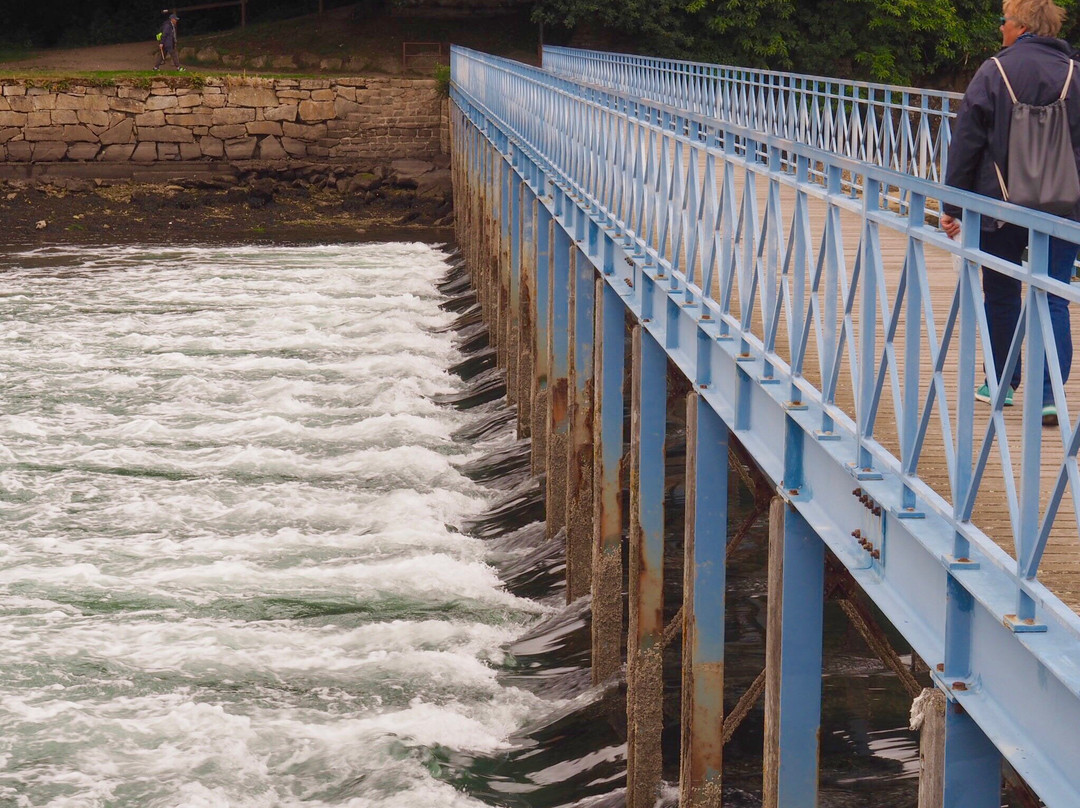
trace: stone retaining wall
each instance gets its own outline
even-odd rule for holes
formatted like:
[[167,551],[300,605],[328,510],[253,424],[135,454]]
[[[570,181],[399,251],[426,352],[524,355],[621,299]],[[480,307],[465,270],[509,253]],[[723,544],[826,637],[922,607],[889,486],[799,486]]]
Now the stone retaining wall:
[[324,79],[260,79],[237,78],[154,81],[147,86],[132,84],[98,87],[66,82],[62,88],[36,86],[30,81],[0,80],[0,162],[18,163],[66,161],[151,163],[159,161],[316,159],[342,162],[404,158],[430,159],[441,153],[446,120],[443,101],[433,80],[376,77]]

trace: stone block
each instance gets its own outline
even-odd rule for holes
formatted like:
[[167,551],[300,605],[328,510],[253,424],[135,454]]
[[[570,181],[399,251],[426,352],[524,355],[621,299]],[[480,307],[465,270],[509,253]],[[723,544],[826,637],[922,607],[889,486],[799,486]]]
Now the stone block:
[[264,118],[268,121],[296,121],[298,108],[296,104],[280,104],[279,106],[266,108],[264,114]]
[[63,139],[63,127],[59,126],[47,126],[45,127],[27,127],[24,132],[24,136],[27,141],[57,141]]
[[281,70],[295,70],[297,67],[297,63],[295,59],[292,55],[281,55],[273,58],[271,63],[274,69]]
[[278,93],[279,99],[298,100],[309,98],[309,93],[295,89],[282,89],[279,84]]
[[178,160],[180,156],[179,151],[178,144],[171,142],[162,142],[157,144],[157,159],[160,161],[171,161]]
[[155,162],[157,158],[157,144],[150,142],[142,142],[137,144],[130,157],[131,160],[137,162]]
[[100,146],[95,143],[77,143],[71,145],[67,151],[67,159],[71,160],[88,161],[96,158],[100,150]]
[[283,124],[283,133],[285,136],[308,141],[315,141],[326,136],[327,128],[326,124],[308,125],[287,122]]
[[212,111],[212,125],[228,125],[246,123],[256,120],[256,114],[255,109],[248,107],[226,107],[224,108],[216,109]]
[[257,121],[246,124],[247,133],[253,135],[264,135],[281,136],[282,132],[282,127],[281,123],[274,121]]
[[178,107],[185,109],[189,109],[195,107],[201,106],[203,101],[201,94],[189,94],[178,97]]
[[[79,114],[85,114],[82,110],[78,111],[66,109],[58,109],[51,113],[53,124],[63,124],[72,125],[82,123],[79,118]],[[105,114],[103,113],[90,113],[93,114]]]
[[15,162],[29,162],[32,158],[32,144],[25,141],[10,141],[7,145],[7,160]]
[[22,131],[21,128],[0,128],[0,143],[5,143],[13,139],[18,136],[21,136]]
[[164,125],[159,127],[139,127],[138,136],[139,141],[159,143],[168,142],[174,143],[187,142],[193,142],[194,137],[190,129],[185,127]]
[[45,127],[53,125],[52,113],[48,111],[42,111],[27,113],[27,118],[26,125],[30,127]]
[[220,61],[221,57],[220,53],[212,47],[204,47],[195,52],[195,57],[198,62],[206,64],[216,64]]
[[77,110],[84,108],[84,103],[85,97],[80,95],[74,95],[66,93],[58,93],[55,100],[53,109]]
[[214,158],[219,158],[224,156],[224,149],[223,142],[219,139],[215,137],[207,135],[199,138],[199,145],[203,156]]
[[56,108],[56,95],[51,93],[45,94],[35,94],[31,96],[32,100],[33,109],[37,111],[47,110],[50,111]]
[[258,144],[258,139],[254,137],[246,137],[228,141],[224,144],[226,155],[229,159],[236,160],[241,160],[252,159]]
[[189,114],[168,114],[165,116],[167,124],[171,125],[184,126],[189,128],[200,127],[208,127],[212,125],[212,116],[208,113],[193,113]]
[[203,154],[200,143],[181,143],[179,144],[180,160],[197,160],[202,158]]
[[95,143],[99,142],[99,138],[85,126],[79,125],[65,125],[63,128],[63,140],[69,143],[78,142],[91,142]]
[[288,137],[283,137],[280,142],[283,148],[289,156],[296,158],[307,156],[307,146],[303,141]]
[[155,95],[146,100],[145,108],[148,112],[158,110],[172,109],[178,106],[178,98],[174,95]]
[[118,97],[109,99],[109,109],[116,111],[135,114],[142,113],[144,109],[143,101],[137,99],[122,97]]
[[212,136],[223,140],[227,140],[244,137],[247,133],[245,126],[241,124],[217,126],[211,127],[209,131]]
[[0,94],[0,111],[10,111],[11,109],[10,103],[7,98]]
[[3,94],[5,97],[18,96],[26,96],[26,89],[24,85],[16,84],[12,84],[10,85],[4,85],[3,90]]
[[347,115],[360,112],[362,108],[361,105],[348,99],[339,97],[334,101],[335,117],[344,119]]
[[299,89],[306,90],[319,90],[328,89],[331,87],[331,83],[329,79],[303,79],[299,80]]
[[103,148],[98,157],[98,161],[111,162],[125,162],[130,160],[135,149],[135,144],[115,144],[106,146]]
[[298,107],[298,114],[300,119],[305,122],[309,123],[328,120],[335,117],[335,112],[334,103],[329,101],[301,101]]
[[228,102],[229,106],[248,107],[266,107],[278,105],[278,99],[274,89],[267,87],[238,86],[229,88],[228,95]]
[[98,94],[89,94],[82,97],[82,103],[78,109],[102,112],[107,111],[110,107],[110,103],[113,99],[109,96]]
[[336,93],[331,89],[327,88],[325,89],[316,89],[311,91],[311,100],[316,101],[333,101],[336,97]]
[[93,110],[79,110],[76,115],[77,122],[89,125],[101,127],[108,127],[111,123],[111,119],[109,113],[105,111]]
[[125,118],[100,134],[99,141],[103,144],[109,145],[130,143],[134,141],[134,123],[132,118]]
[[49,162],[62,160],[66,155],[68,148],[68,143],[61,141],[41,141],[33,144],[33,160],[36,162]]
[[158,110],[141,114],[135,116],[134,121],[136,126],[141,127],[155,127],[164,126],[166,123],[164,112]]
[[35,111],[32,97],[23,95],[21,96],[13,96],[8,99],[12,110],[17,112],[28,113]]
[[27,125],[27,113],[22,113],[10,111],[4,111],[0,113],[0,127],[23,127]]
[[258,158],[266,160],[282,160],[287,159],[288,154],[277,137],[273,136],[264,137],[259,143],[258,150]]
[[203,101],[203,106],[215,109],[225,107],[227,103],[227,99],[225,95],[221,94],[204,94]]
[[118,88],[117,97],[124,99],[133,99],[139,101],[144,101],[149,98],[150,94],[149,90],[129,85],[123,85]]

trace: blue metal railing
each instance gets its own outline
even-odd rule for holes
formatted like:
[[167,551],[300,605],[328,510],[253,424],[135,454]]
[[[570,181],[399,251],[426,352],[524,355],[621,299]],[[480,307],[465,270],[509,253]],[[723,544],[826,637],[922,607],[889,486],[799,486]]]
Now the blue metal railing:
[[619,94],[646,99],[663,105],[818,148],[825,151],[930,180],[942,181],[946,168],[952,121],[962,95],[955,93],[789,73],[560,47],[544,46],[543,68],[563,77],[611,89]]
[[[1080,535],[1080,481],[1076,461],[1080,440],[1060,374],[1051,376],[1060,427],[1044,431],[1040,418],[1043,359],[1057,367],[1046,295],[1080,301],[1080,291],[1048,278],[1041,260],[1020,267],[978,250],[980,217],[1009,221],[1029,230],[1032,257],[1045,256],[1050,236],[1080,243],[1080,225],[952,189],[880,164],[830,152],[781,132],[721,120],[709,112],[710,84],[687,82],[679,92],[704,106],[687,110],[670,94],[654,101],[639,90],[606,90],[457,47],[452,51],[452,97],[462,116],[496,146],[545,200],[564,196],[587,213],[625,253],[628,267],[605,257],[603,274],[663,337],[669,355],[692,379],[712,376],[697,364],[718,345],[731,345],[742,369],[739,392],[703,383],[704,396],[736,431],[764,470],[779,484],[793,449],[772,443],[786,422],[769,423],[746,403],[757,395],[806,428],[820,466],[799,493],[800,507],[844,563],[878,592],[879,602],[925,659],[945,658],[942,676],[974,675],[985,710],[966,702],[988,734],[1050,805],[1072,805],[1080,794],[1080,776],[1067,761],[1080,720],[1080,619],[1036,578],[1049,538]],[[917,546],[961,584],[989,628],[962,654],[948,650],[972,634],[946,634],[946,600],[939,577],[863,555],[837,515],[848,511],[842,474],[860,482],[895,518],[888,522],[895,559]],[[1021,281],[1025,305],[1008,368],[1024,349],[1023,413],[1005,419],[1002,386],[991,377],[992,408],[977,411],[973,392],[985,366],[992,367],[978,273],[981,265]],[[979,490],[996,473],[1011,528],[995,538],[1015,548],[1010,556],[973,521]],[[941,201],[964,209],[962,237],[953,242],[928,222]],[[997,652],[1003,623],[1020,637],[1020,657]],[[903,259],[882,251],[883,233],[900,234]],[[664,287],[664,305],[646,297],[645,275]],[[933,272],[933,259],[948,254],[958,261],[957,271]],[[948,127],[940,123],[929,154],[943,155]],[[943,456],[944,474],[921,466],[931,449]],[[884,189],[900,189],[906,204],[897,211]],[[1047,485],[1042,478],[1045,457],[1056,457]],[[1004,747],[1031,742],[1021,759]],[[874,526],[885,542],[885,521]]]

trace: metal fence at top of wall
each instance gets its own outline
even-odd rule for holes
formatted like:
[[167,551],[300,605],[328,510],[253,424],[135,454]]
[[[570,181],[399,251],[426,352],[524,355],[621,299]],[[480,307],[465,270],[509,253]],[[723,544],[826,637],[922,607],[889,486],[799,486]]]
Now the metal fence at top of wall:
[[[512,162],[517,154],[543,199],[565,195],[616,236],[628,260],[650,268],[667,286],[670,306],[655,316],[698,318],[698,348],[679,339],[667,346],[674,362],[691,365],[703,338],[738,346],[737,355],[755,361],[756,384],[780,384],[789,414],[809,405],[817,444],[857,480],[885,477],[908,536],[961,565],[977,558],[967,582],[992,626],[1012,625],[1015,632],[1038,631],[1049,647],[1029,649],[1057,683],[1044,701],[1010,712],[1003,737],[1038,731],[1041,756],[1013,760],[1050,805],[1066,805],[1080,794],[1078,774],[1057,755],[1076,740],[1055,716],[1080,712],[1080,670],[1068,655],[1080,652],[1080,618],[1037,577],[1048,544],[1065,541],[1071,549],[1080,535],[1080,436],[1058,366],[1048,307],[1050,294],[1080,303],[1080,290],[1047,277],[1045,266],[1051,236],[1080,243],[1080,226],[810,146],[768,130],[760,131],[627,94],[586,86],[524,65],[455,47],[452,52],[452,100]],[[1012,277],[1022,284],[1024,309],[1002,378],[1023,358],[1022,415],[1005,414],[1005,385],[988,379],[993,405],[978,409],[973,393],[991,359],[979,278],[980,265]],[[1029,229],[1031,266],[1012,264],[979,251],[980,219],[1000,219]],[[920,616],[905,629],[937,654],[945,636],[937,606],[910,604]],[[929,212],[942,201],[964,209],[962,236],[953,242],[932,224]],[[980,523],[980,492],[990,490],[1007,507],[992,539]],[[1040,423],[1043,368],[1047,359],[1060,423],[1051,430]],[[721,415],[752,438],[754,416],[737,408]],[[757,459],[774,480],[783,479],[784,452]],[[886,203],[884,187],[902,188],[908,202],[903,213]],[[633,274],[616,278],[622,295],[639,295]],[[830,501],[850,493],[817,489],[826,522]],[[875,558],[869,569],[879,576],[905,575]],[[1014,657],[1015,652],[983,660],[986,672]],[[994,698],[994,688],[984,679],[980,698]],[[1013,687],[995,691],[1002,700],[1017,698]],[[616,259],[607,274],[628,272]],[[888,233],[900,246],[883,248]],[[990,653],[977,641],[971,654]],[[815,165],[826,182],[810,177]]]
[[832,153],[929,180],[942,181],[945,175],[952,121],[962,96],[954,93],[806,75],[632,55],[547,46],[543,50],[543,68],[556,74],[739,126],[792,140]]

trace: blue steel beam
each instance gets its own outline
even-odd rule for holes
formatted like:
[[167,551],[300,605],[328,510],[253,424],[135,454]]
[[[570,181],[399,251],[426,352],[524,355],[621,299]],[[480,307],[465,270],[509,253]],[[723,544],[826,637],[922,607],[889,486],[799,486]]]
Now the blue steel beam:
[[[1050,292],[1076,300],[1080,294],[980,253],[969,241],[951,242],[921,223],[911,224],[887,210],[804,183],[806,162],[837,166],[852,178],[904,185],[910,195],[950,200],[964,208],[965,236],[983,214],[1015,222],[1036,232],[1080,241],[1080,230],[1073,224],[929,184],[757,134],[727,128],[720,132],[725,162],[792,186],[799,196],[855,211],[879,226],[901,229],[909,239],[949,250],[965,261],[955,301],[968,310],[967,319],[950,314],[940,337],[923,295],[930,342],[932,385],[919,428],[925,433],[934,394],[943,399],[939,414],[949,437],[952,492],[934,491],[834,407],[779,355],[765,355],[762,341],[717,301],[673,275],[653,224],[665,202],[655,190],[636,190],[624,198],[639,201],[640,223],[628,226],[625,210],[610,211],[596,201],[593,188],[582,185],[591,157],[578,130],[587,120],[595,124],[605,114],[635,116],[635,127],[686,133],[686,119],[622,99],[583,100],[581,91],[530,69],[455,49],[453,98],[461,120],[490,130],[499,125],[522,145],[522,152],[560,189],[547,204],[557,231],[579,226],[563,204],[572,190],[591,219],[607,229],[587,258],[688,379],[710,378],[704,398],[774,481],[782,484],[789,440],[800,430],[806,480],[788,500],[923,658],[943,666],[937,681],[1050,807],[1080,805],[1080,771],[1071,763],[1080,725],[1080,621],[1034,578],[1018,576],[1016,562],[990,542],[965,516],[963,497],[956,499],[966,477],[976,486],[984,451],[971,467],[964,458],[965,438],[953,443],[940,379],[950,339],[961,348],[984,323],[971,299],[978,285],[971,282],[980,262],[1036,288],[1036,299]],[[962,646],[946,642],[946,617],[950,579],[970,596],[970,627]],[[816,298],[807,274],[791,279],[785,300],[803,283],[810,303],[806,320],[792,322],[796,358],[811,333]],[[1020,590],[1036,603],[1041,633],[1016,632],[1005,616],[1015,614]],[[777,174],[755,158],[753,143],[783,148],[795,170]],[[869,554],[850,537],[854,526],[874,533],[876,554]],[[658,176],[650,154],[629,161],[641,179]],[[722,254],[715,269],[729,289],[736,269]],[[826,417],[836,422],[835,440],[819,439]],[[970,673],[952,679],[953,660],[963,658]],[[838,342],[857,357],[858,340],[849,334]],[[925,287],[925,268],[914,263],[911,277]],[[768,361],[779,384],[761,384]],[[711,148],[672,134],[679,147]],[[854,465],[867,451],[874,462],[870,468]],[[660,144],[669,134],[649,134],[644,142]],[[957,538],[962,537],[969,551],[957,559]],[[910,518],[912,494],[921,518]],[[971,353],[960,352],[959,363],[971,362]],[[1069,447],[1072,428],[1061,437]],[[798,256],[781,266],[799,266]],[[971,421],[969,409],[956,419]],[[857,486],[864,500],[849,494]]]

